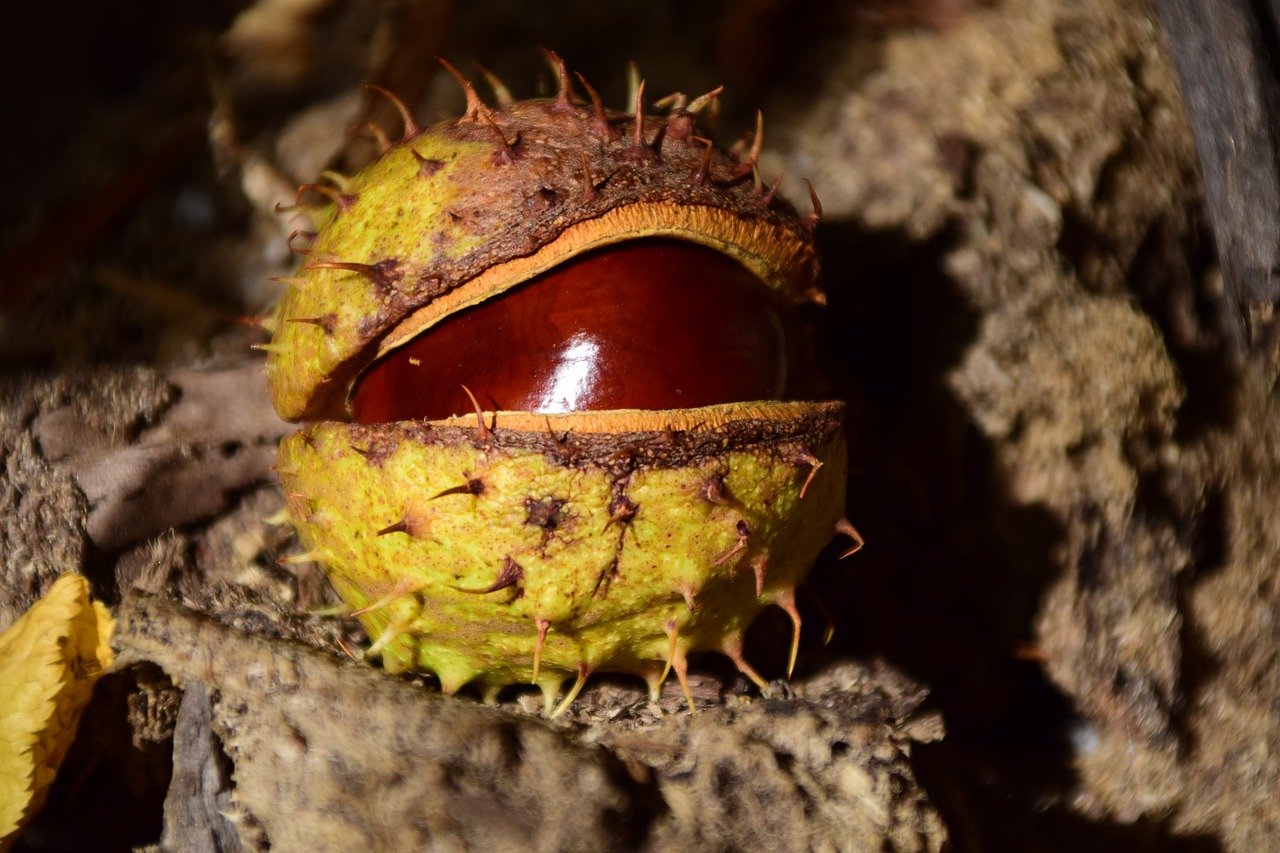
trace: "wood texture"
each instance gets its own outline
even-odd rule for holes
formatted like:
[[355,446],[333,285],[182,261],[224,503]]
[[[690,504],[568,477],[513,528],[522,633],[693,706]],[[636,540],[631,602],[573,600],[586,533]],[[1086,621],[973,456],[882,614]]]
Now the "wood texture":
[[1273,312],[1280,301],[1280,165],[1277,161],[1277,133],[1280,128],[1280,86],[1271,57],[1280,41],[1274,0],[1267,5],[1240,0],[1160,0],[1157,4],[1181,83],[1203,174],[1207,202],[1231,310],[1227,331],[1236,348],[1267,347],[1275,342],[1277,327]]

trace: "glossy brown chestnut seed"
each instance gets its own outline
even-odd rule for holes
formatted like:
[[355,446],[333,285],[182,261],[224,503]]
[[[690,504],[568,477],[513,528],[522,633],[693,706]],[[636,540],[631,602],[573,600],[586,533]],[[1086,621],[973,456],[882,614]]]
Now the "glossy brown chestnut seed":
[[788,364],[782,323],[766,288],[740,263],[709,248],[678,240],[646,239],[614,245],[574,259],[510,291],[448,318],[377,362],[356,385],[351,406],[354,419],[362,424],[417,419],[438,419],[473,410],[462,386],[470,387],[484,409],[554,413],[580,410],[689,408],[723,403],[780,399],[785,391]]

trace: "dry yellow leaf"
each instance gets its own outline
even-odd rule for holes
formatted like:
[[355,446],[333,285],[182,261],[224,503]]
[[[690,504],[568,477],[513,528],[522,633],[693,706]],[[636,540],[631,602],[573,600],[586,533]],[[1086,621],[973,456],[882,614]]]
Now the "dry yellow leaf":
[[41,808],[48,788],[73,739],[81,712],[90,699],[93,683],[112,660],[109,640],[114,620],[101,602],[90,602],[86,578],[70,573],[59,578],[45,595],[0,636],[0,852],[8,847],[23,824]]

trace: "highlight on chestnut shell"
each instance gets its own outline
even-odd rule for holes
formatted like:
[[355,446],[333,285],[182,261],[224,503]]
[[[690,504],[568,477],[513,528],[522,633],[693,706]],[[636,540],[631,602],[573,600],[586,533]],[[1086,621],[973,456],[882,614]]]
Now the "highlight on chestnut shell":
[[352,419],[360,423],[443,418],[468,412],[473,405],[464,388],[473,392],[483,409],[544,413],[620,409],[662,410],[785,398],[787,374],[786,342],[779,310],[762,283],[737,261],[704,246],[668,239],[648,239],[617,244],[570,260],[535,279],[445,319],[376,362],[358,382],[352,395]]

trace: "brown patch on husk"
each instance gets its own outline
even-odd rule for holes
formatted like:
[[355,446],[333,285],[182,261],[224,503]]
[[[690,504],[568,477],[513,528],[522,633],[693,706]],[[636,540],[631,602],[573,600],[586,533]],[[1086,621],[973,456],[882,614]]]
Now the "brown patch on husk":
[[638,468],[667,468],[694,465],[729,448],[743,451],[767,448],[793,453],[796,444],[822,443],[840,428],[846,405],[839,402],[816,403],[753,403],[664,411],[580,412],[548,415],[516,412],[481,413],[489,427],[475,427],[475,416],[462,416],[442,421],[363,425],[353,424],[347,427],[350,443],[369,459],[385,458],[402,442],[446,446],[464,443],[540,452],[573,467]]
[[595,466],[615,470],[631,470],[640,467],[678,467],[694,465],[731,447],[743,451],[766,446],[793,452],[796,444],[822,442],[839,428],[846,412],[844,403],[735,403],[731,405],[666,411],[571,412],[557,415],[541,415],[528,412],[480,412],[495,427],[475,428],[475,416],[467,415],[442,421],[402,421],[392,424],[352,424],[347,428],[349,440],[370,461],[385,459],[402,442],[451,446],[465,442],[477,447],[495,446],[543,453],[567,465],[578,467]]

